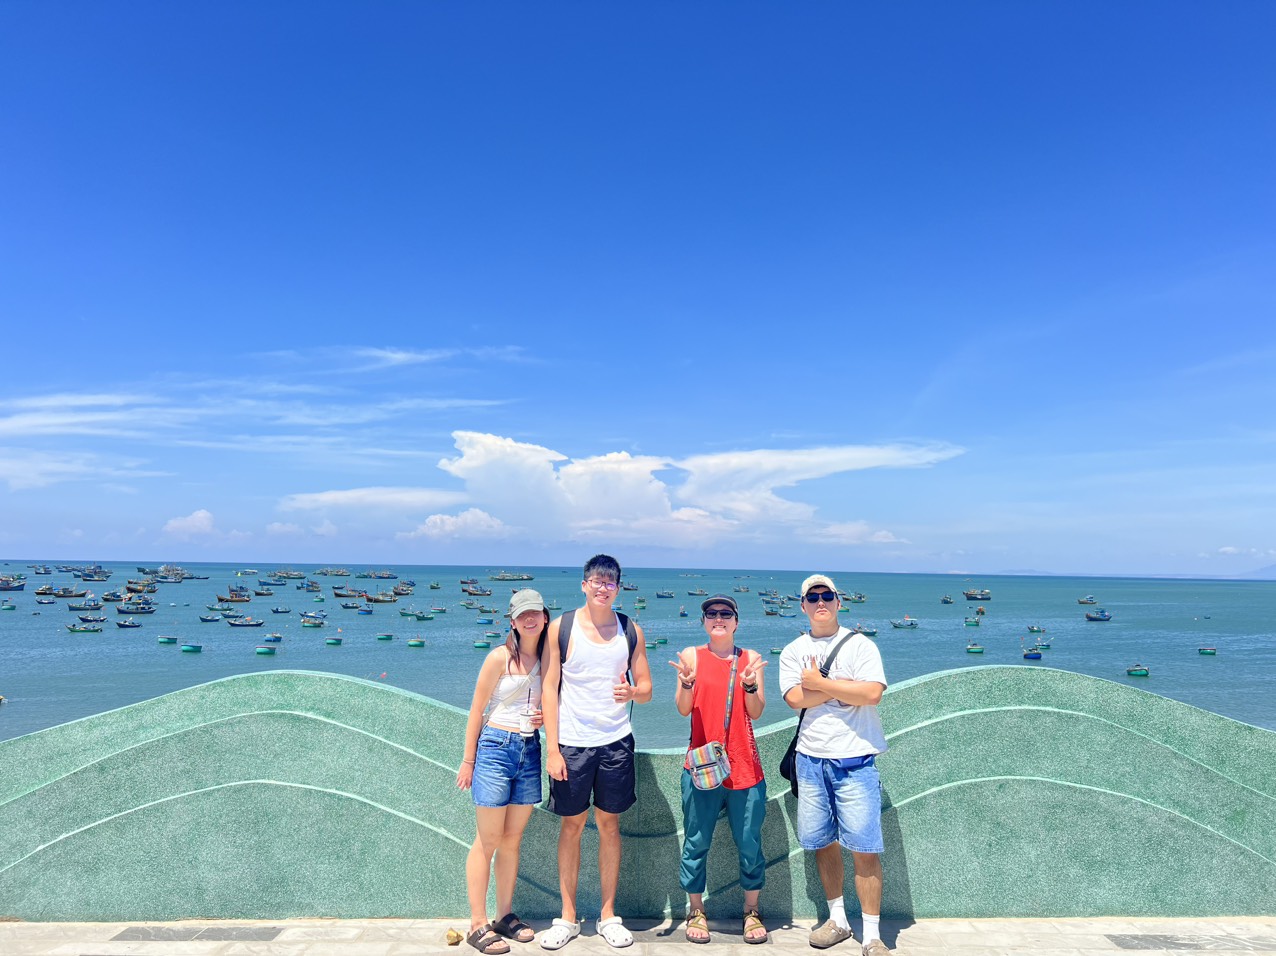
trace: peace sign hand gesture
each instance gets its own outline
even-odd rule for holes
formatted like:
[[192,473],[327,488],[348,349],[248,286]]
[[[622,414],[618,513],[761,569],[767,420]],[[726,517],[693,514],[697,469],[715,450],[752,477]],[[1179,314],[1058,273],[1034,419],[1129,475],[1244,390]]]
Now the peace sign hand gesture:
[[752,653],[740,676],[742,683],[749,685],[755,685],[760,681],[763,669],[769,662],[758,654]]
[[695,662],[694,657],[690,662],[680,656],[677,661],[667,661],[671,666],[677,669],[680,682],[684,685],[690,684],[694,682],[696,677]]

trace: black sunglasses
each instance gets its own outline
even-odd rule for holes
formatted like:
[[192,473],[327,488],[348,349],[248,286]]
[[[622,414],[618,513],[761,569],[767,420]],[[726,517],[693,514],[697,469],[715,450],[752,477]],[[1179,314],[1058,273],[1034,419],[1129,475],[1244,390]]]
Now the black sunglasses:
[[834,603],[838,600],[838,596],[833,592],[826,591],[822,592],[813,592],[805,595],[804,600],[809,604],[817,604],[821,602],[830,603]]
[[735,613],[729,610],[711,609],[703,613],[704,619],[732,619],[736,617]]

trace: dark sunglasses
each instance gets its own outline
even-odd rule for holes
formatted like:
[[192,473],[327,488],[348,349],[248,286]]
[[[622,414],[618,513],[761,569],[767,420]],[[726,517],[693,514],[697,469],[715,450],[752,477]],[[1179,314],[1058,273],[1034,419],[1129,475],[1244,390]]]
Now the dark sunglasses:
[[827,591],[823,592],[814,592],[806,594],[804,600],[809,604],[817,604],[821,602],[830,603],[835,603],[838,599],[838,595],[832,592]]
[[732,619],[736,617],[735,613],[729,610],[720,610],[714,609],[703,612],[704,619]]

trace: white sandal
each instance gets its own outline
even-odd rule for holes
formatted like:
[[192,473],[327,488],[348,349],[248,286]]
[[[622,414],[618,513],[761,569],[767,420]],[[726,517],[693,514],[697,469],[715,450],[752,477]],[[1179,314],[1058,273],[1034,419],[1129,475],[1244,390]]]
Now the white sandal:
[[621,917],[614,916],[604,920],[600,919],[597,923],[597,931],[612,948],[623,948],[632,945],[634,941],[631,933],[623,925]]
[[550,928],[541,936],[540,947],[546,950],[557,950],[562,948],[581,933],[581,925],[579,921],[574,922],[555,917]]

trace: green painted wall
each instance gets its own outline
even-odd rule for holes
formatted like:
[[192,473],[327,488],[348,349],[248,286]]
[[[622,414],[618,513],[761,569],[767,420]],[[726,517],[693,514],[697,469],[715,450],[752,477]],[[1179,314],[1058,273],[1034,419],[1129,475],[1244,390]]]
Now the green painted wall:
[[[372,682],[321,673],[269,672],[229,678],[0,744],[0,915],[33,920],[455,916],[467,912],[461,869],[475,823],[470,797],[454,787],[466,714],[453,707]],[[892,749],[883,758],[886,894],[883,911],[890,916],[1276,915],[1276,734],[1121,685],[1045,668],[988,667],[938,673],[892,687],[881,706]],[[625,840],[620,913],[637,917],[683,912],[684,898],[678,885],[680,751],[641,753],[638,805],[622,818]],[[776,773],[763,838],[770,867],[762,907],[769,916],[819,916],[824,900],[810,857],[795,849],[792,798]],[[528,918],[557,916],[556,817],[537,809],[525,837],[516,908]],[[724,820],[710,859],[710,912],[738,913],[735,852]],[[579,905],[583,914],[597,913],[596,839],[587,830]],[[792,733],[793,720],[759,736],[764,766],[774,768]]]

